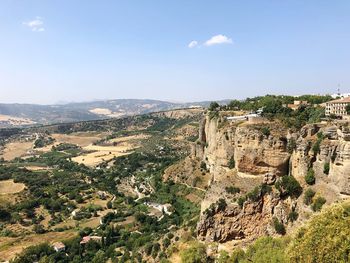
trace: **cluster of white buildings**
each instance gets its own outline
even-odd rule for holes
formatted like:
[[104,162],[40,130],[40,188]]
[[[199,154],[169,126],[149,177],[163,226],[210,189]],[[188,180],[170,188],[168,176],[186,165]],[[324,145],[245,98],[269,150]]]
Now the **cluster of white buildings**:
[[227,120],[232,121],[244,121],[254,118],[260,117],[263,111],[263,109],[258,109],[255,113],[253,112],[254,113],[244,114],[246,115],[232,116],[226,117]]
[[325,114],[327,116],[336,115],[334,116],[341,117],[349,115],[346,108],[349,104],[350,106],[350,96],[347,97],[330,101],[326,103]]

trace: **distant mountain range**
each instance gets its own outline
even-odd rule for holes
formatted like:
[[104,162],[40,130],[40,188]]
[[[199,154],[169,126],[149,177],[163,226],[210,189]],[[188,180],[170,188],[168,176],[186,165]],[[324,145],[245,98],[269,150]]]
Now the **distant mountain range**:
[[[207,107],[210,103],[210,101],[187,103],[177,103],[164,101],[143,99],[117,99],[115,100],[110,100],[74,103],[51,105],[23,104],[0,104],[0,128],[9,127],[15,127],[33,125],[59,123],[73,122],[77,121],[94,120],[110,118],[118,118],[126,116],[135,115],[181,108],[198,107]],[[219,103],[227,103],[229,100],[224,100]]]

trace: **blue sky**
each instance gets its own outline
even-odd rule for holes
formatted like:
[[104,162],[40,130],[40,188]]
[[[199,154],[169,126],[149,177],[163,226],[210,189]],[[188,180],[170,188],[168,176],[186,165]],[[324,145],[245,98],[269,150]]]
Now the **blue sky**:
[[339,85],[342,92],[350,92],[350,1],[346,0],[313,0],[206,1],[127,0],[123,1],[61,0],[21,0],[0,0],[0,102],[53,103],[61,101],[85,101],[97,99],[146,98],[181,101],[215,100],[229,98],[241,98],[267,94],[334,93]]

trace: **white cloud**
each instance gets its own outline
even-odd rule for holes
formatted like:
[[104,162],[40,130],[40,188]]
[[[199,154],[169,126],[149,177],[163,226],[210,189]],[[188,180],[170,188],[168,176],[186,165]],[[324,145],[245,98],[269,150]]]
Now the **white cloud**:
[[218,34],[220,35],[216,35],[212,37],[203,44],[206,46],[210,46],[220,44],[231,44],[233,43],[232,39],[231,39],[224,35]]
[[198,44],[198,42],[194,40],[192,41],[188,44],[189,49],[190,48],[193,48],[197,46]]
[[27,22],[23,22],[22,24],[28,27],[33,31],[36,32],[41,32],[45,31],[43,19],[40,17],[36,17],[35,19]]

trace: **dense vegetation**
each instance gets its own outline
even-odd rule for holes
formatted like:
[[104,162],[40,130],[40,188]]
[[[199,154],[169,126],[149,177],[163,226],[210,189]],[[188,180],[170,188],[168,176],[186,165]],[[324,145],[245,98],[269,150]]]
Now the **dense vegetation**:
[[[288,127],[299,129],[307,123],[319,122],[324,116],[324,109],[318,105],[332,99],[332,96],[310,95],[305,95],[297,97],[287,96],[265,95],[267,96],[260,96],[252,98],[248,98],[242,101],[236,100],[231,101],[228,105],[220,105],[215,102],[211,103],[208,109],[210,112],[210,116],[216,116],[215,112],[222,110],[226,111],[229,110],[257,111],[259,109],[263,109],[263,116],[270,119],[278,119]],[[301,105],[294,111],[286,106],[289,104],[293,104],[294,100],[307,101],[308,105]]]

